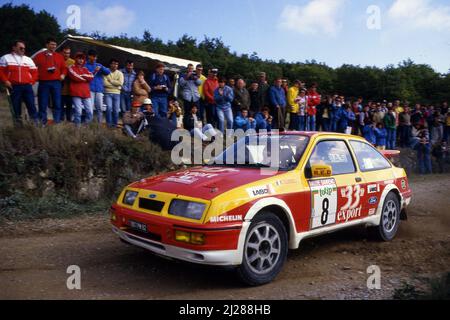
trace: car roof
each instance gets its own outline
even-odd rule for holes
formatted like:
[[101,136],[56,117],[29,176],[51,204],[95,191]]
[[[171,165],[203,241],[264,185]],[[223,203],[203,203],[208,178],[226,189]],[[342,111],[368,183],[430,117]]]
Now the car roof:
[[286,131],[284,132],[279,132],[278,135],[290,135],[294,136],[296,135],[300,136],[315,137],[330,136],[344,138],[354,138],[360,140],[362,139],[362,137],[354,135],[340,133],[328,132],[320,132],[300,131]]

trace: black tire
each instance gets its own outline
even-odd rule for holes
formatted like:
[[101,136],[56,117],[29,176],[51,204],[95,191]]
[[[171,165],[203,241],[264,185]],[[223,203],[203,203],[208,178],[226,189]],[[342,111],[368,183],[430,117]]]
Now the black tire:
[[268,212],[261,212],[254,217],[247,233],[243,253],[243,259],[242,263],[237,270],[239,276],[242,281],[248,285],[253,286],[263,285],[272,281],[280,272],[287,258],[288,246],[288,239],[287,232],[281,220],[275,214]]
[[401,213],[399,201],[397,195],[392,192],[390,192],[386,197],[383,205],[380,220],[379,226],[369,228],[369,232],[371,236],[375,239],[379,241],[383,241],[387,242],[393,240],[398,230],[400,222],[400,215]]

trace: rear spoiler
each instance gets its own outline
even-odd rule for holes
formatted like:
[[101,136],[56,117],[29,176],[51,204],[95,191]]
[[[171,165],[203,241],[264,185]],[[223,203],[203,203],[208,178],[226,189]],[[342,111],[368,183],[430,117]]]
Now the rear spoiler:
[[400,154],[400,151],[398,150],[380,150],[380,151],[386,158],[391,159]]

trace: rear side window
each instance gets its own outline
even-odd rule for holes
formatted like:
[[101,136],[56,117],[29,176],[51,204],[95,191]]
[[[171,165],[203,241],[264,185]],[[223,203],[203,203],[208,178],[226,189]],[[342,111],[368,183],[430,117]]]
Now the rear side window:
[[351,141],[350,143],[352,148],[355,153],[359,166],[361,171],[370,171],[386,169],[391,167],[390,163],[380,154],[380,152],[370,145],[366,143],[358,141]]
[[321,164],[330,165],[332,168],[332,174],[336,175],[354,173],[356,170],[352,157],[348,148],[345,142],[340,140],[333,141],[321,141],[316,145],[312,154],[309,161],[309,169],[314,165]]

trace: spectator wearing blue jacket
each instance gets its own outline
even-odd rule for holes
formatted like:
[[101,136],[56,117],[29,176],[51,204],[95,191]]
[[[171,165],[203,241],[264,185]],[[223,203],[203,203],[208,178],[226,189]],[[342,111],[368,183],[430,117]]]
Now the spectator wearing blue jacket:
[[158,63],[155,69],[155,73],[152,74],[147,82],[151,88],[151,97],[153,104],[153,110],[159,117],[163,118],[167,118],[168,104],[168,99],[169,95],[172,90],[172,85],[168,75],[165,72],[165,65],[162,63]]
[[363,137],[370,143],[375,146],[376,144],[375,127],[373,123],[369,122],[363,126],[362,131]]
[[88,60],[84,66],[94,75],[94,79],[90,82],[91,100],[91,105],[95,110],[97,117],[98,124],[102,122],[102,118],[103,112],[102,110],[104,102],[103,103],[104,91],[104,81],[103,77],[110,74],[110,70],[97,62],[98,53],[94,50],[88,50]]
[[385,150],[386,148],[387,135],[387,131],[383,123],[378,123],[375,129],[374,128],[376,140],[376,148],[379,150]]
[[134,62],[131,60],[126,60],[126,67],[120,70],[124,76],[124,82],[121,91],[121,112],[124,113],[127,111],[130,111],[131,107],[132,99],[133,84],[137,77],[137,75],[134,69]]
[[342,133],[346,133],[347,127],[351,127],[352,126],[352,122],[356,120],[356,117],[354,113],[351,109],[351,105],[343,105],[337,112],[335,116],[337,127],[338,132]]
[[249,113],[248,109],[244,108],[241,108],[240,112],[238,114],[235,118],[234,123],[234,130],[241,129],[244,131],[251,130],[255,130],[256,128],[256,122],[254,118],[250,117],[249,118]]
[[333,101],[330,105],[330,110],[329,108],[330,115],[329,113],[330,125],[330,132],[338,132],[337,124],[338,120],[337,120],[336,116],[339,110],[341,109],[342,105],[342,101],[340,97],[336,96],[335,96]]
[[198,75],[194,71],[194,65],[189,63],[186,73],[182,75],[179,79],[179,84],[181,91],[181,96],[183,100],[184,112],[185,116],[189,115],[193,105],[198,105],[201,96],[198,89],[202,82]]
[[234,99],[233,89],[226,85],[226,78],[222,77],[219,80],[219,86],[214,92],[214,99],[216,103],[217,111],[218,124],[218,128],[222,133],[226,132],[224,130],[225,125],[224,122],[226,119],[227,125],[227,129],[233,129],[233,119],[232,106],[231,104]]
[[273,128],[284,129],[285,121],[285,113],[287,101],[286,98],[286,93],[282,86],[282,78],[277,78],[274,83],[274,85],[270,87],[269,92],[269,101],[272,113],[274,119]]
[[258,132],[261,130],[265,130],[268,132],[270,132],[272,128],[272,124],[273,118],[270,114],[270,109],[267,107],[263,107],[261,111],[260,112],[256,114],[255,118],[256,124],[256,131]]

